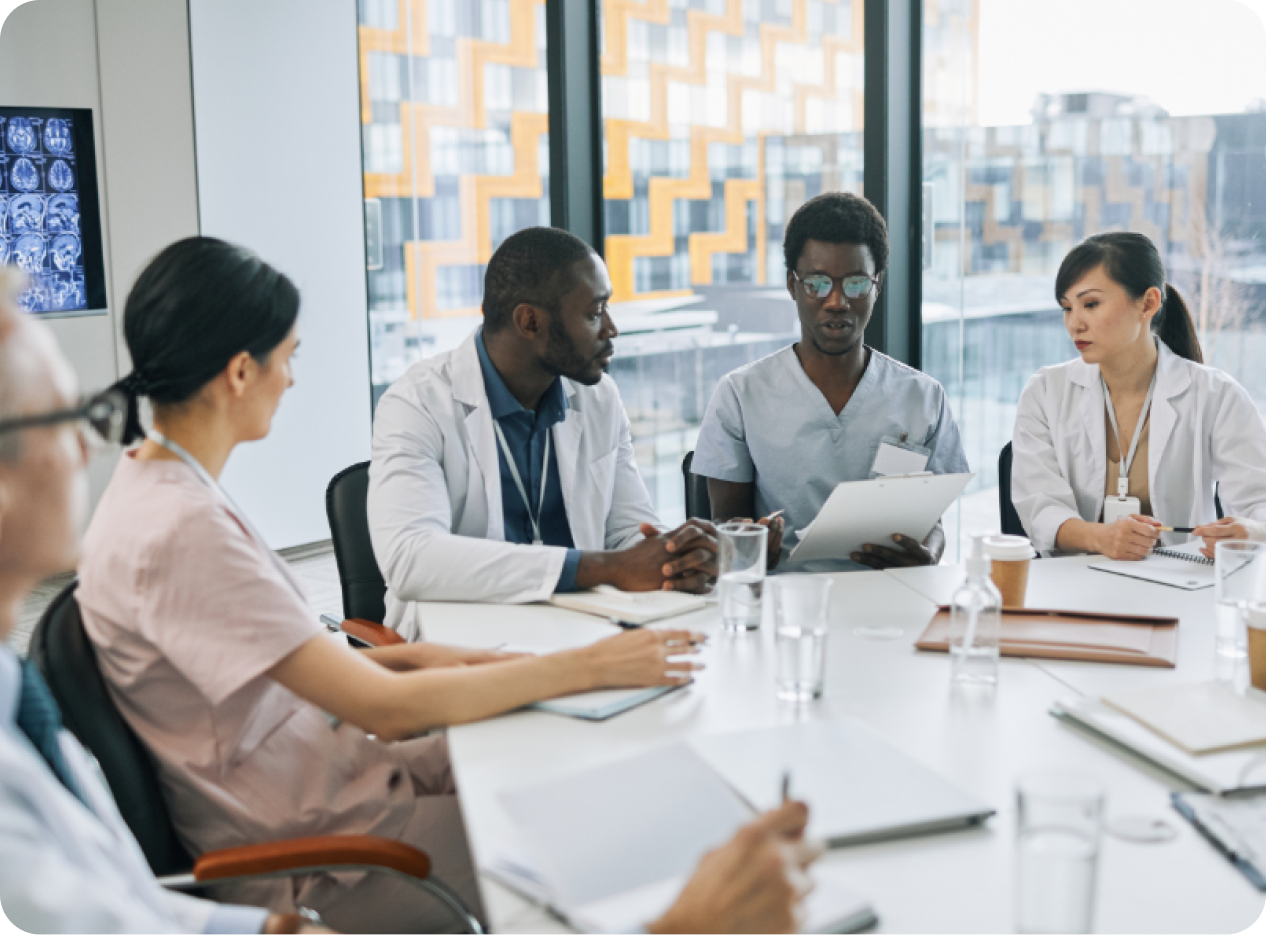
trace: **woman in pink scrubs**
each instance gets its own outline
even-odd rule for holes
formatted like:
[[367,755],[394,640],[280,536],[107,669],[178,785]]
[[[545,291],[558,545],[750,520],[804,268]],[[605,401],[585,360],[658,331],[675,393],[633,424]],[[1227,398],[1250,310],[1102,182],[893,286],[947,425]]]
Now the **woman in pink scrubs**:
[[[364,833],[396,838],[426,850],[436,873],[478,913],[480,904],[442,733],[419,737],[429,730],[485,718],[545,698],[588,689],[674,684],[690,678],[699,634],[679,630],[627,632],[584,648],[534,658],[416,643],[357,652],[324,634],[297,581],[218,486],[218,478],[236,445],[265,437],[282,395],[290,386],[300,296],[289,280],[246,250],[209,238],[190,238],[165,249],[140,276],[127,301],[124,329],[135,372],[119,385],[130,397],[128,440],[146,439],[122,457],[87,532],[78,593],[85,625],[114,698],[128,721],[154,754],[178,833],[192,852],[308,835]],[[368,931],[417,931],[454,925],[452,915],[414,888],[383,875],[321,874],[296,880],[244,885],[216,895],[280,908],[313,907],[336,929]],[[152,401],[154,430],[146,437],[136,416],[136,396]]]

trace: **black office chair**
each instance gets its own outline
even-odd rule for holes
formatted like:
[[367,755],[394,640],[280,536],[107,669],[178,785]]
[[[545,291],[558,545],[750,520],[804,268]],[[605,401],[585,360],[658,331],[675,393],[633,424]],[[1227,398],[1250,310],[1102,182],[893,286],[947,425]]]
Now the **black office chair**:
[[326,508],[341,588],[344,617],[381,624],[385,617],[385,595],[387,587],[376,561],[370,537],[367,518],[368,460],[354,465],[338,473],[329,483],[326,494]]
[[707,485],[707,479],[692,473],[693,451],[689,451],[683,458],[682,469],[685,488],[685,505],[687,518],[699,518],[707,520],[712,520],[710,498]]
[[69,731],[97,758],[120,811],[160,883],[171,889],[196,889],[215,883],[272,877],[291,877],[335,870],[393,873],[432,895],[460,917],[470,932],[482,933],[483,928],[458,897],[440,881],[430,878],[430,858],[423,852],[400,841],[366,835],[327,835],[235,847],[204,853],[195,861],[178,839],[157,777],[154,759],[118,711],[100,673],[95,650],[86,635],[74,592],[78,582],[71,582],[49,605],[31,636],[30,655],[47,682]]
[[1001,450],[998,462],[998,489],[1001,523],[1001,530],[1004,534],[1028,537],[1012,500],[1011,491],[1011,479],[1013,455],[1012,443],[1008,442]]

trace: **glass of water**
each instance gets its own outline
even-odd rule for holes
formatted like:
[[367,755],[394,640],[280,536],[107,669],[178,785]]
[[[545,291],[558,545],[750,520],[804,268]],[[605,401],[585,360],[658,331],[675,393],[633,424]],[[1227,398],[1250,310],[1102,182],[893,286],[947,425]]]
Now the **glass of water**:
[[1090,933],[1094,915],[1098,852],[1104,799],[1102,787],[1093,778],[1076,773],[1051,771],[1026,775],[1017,782],[1016,928],[1021,933]]
[[1247,654],[1247,637],[1243,616],[1244,609],[1248,603],[1266,601],[1266,543],[1243,541],[1223,541],[1217,543],[1215,550],[1216,649],[1219,656],[1235,659],[1245,658]]
[[723,625],[728,630],[754,630],[760,627],[762,589],[766,574],[768,528],[754,523],[732,522],[718,526],[718,579],[717,590]]
[[771,582],[775,612],[777,661],[776,689],[779,699],[796,702],[804,702],[821,697],[823,692],[829,601],[833,580],[827,577],[806,575],[784,575]]

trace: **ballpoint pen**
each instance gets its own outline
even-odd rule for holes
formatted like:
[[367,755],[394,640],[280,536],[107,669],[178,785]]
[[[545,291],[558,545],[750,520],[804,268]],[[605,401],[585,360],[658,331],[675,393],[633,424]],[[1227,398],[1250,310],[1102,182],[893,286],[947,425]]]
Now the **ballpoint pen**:
[[789,799],[791,775],[789,770],[784,770],[782,775],[781,788],[781,802],[786,803]]
[[1184,533],[1189,534],[1194,531],[1194,527],[1181,527],[1159,526],[1158,531],[1163,532]]

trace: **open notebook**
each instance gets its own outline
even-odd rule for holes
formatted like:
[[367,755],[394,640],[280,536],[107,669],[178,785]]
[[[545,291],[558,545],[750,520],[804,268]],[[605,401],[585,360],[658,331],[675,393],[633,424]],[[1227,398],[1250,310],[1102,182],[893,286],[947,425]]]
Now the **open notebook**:
[[708,604],[707,597],[688,593],[667,591],[627,592],[606,585],[601,585],[590,590],[553,594],[548,603],[567,609],[603,617],[621,624],[639,626],[704,609]]
[[[520,836],[483,867],[487,873],[533,900],[554,910],[582,932],[638,932],[670,906],[704,854],[725,842],[755,816],[751,807],[686,744],[675,743],[614,763],[502,794]],[[807,900],[806,932],[854,931],[876,921],[871,907],[834,873],[815,868],[816,888]]]
[[1156,548],[1151,555],[1140,561],[1106,561],[1090,564],[1092,569],[1135,578],[1186,590],[1196,590],[1212,587],[1215,582],[1213,562],[1201,554],[1202,540],[1196,540],[1180,546],[1171,548]]

